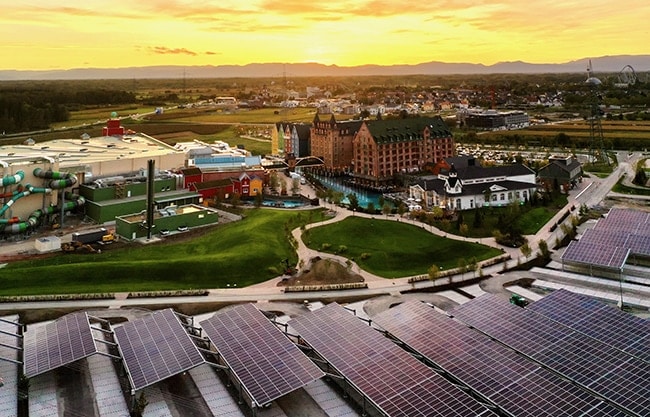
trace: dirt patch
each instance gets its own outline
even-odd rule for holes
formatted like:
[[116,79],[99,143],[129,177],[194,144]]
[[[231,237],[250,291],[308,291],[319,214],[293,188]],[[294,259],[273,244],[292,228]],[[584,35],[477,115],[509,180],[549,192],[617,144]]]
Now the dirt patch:
[[304,285],[314,285],[335,284],[348,283],[365,282],[362,276],[351,271],[349,267],[333,260],[316,257],[310,261],[309,266],[304,271],[297,275],[283,280],[277,285],[281,286]]

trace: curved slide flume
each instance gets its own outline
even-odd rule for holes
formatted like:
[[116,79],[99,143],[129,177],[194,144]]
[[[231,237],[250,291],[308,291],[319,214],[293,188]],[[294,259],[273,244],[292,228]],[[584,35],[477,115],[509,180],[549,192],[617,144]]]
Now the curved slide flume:
[[[11,197],[0,209],[0,216],[4,215],[5,212],[18,200],[23,197],[25,197],[33,193],[42,192],[40,193],[47,192],[48,189],[50,193],[52,189],[35,188],[30,185],[26,185],[25,189],[21,191],[17,192],[13,192]],[[7,223],[9,219],[0,219],[0,223]],[[9,193],[4,194],[8,195]]]
[[[18,221],[10,222],[4,227],[4,232],[14,234],[27,231],[29,229],[38,226],[43,215],[48,215],[60,212],[61,208],[57,206],[51,206],[44,209],[38,209],[31,213],[27,221],[22,222]],[[65,199],[71,200],[63,204],[63,208],[65,212],[69,211],[84,204],[85,204],[85,198],[81,196],[70,194],[72,193],[66,193]],[[1,223],[3,219],[0,219]]]
[[3,177],[1,181],[3,187],[6,186],[10,185],[17,184],[23,180],[24,178],[24,171],[18,171],[15,175]]
[[73,185],[77,182],[77,177],[73,174],[68,172],[46,171],[40,168],[34,168],[33,175],[39,178],[50,179],[52,180],[48,182],[48,187],[54,189],[63,189]]

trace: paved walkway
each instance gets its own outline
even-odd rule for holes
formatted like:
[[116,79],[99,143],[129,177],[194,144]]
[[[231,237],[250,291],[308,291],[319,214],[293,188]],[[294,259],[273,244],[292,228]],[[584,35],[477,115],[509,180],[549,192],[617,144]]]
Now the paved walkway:
[[[409,283],[409,277],[390,279],[382,278],[364,270],[353,262],[353,270],[361,274],[369,288],[340,291],[331,291],[284,293],[283,287],[278,285],[283,277],[277,277],[268,281],[244,288],[212,289],[207,296],[126,299],[126,293],[117,293],[114,299],[46,302],[30,302],[30,308],[110,308],[177,303],[264,301],[301,301],[310,298],[369,297],[380,295],[395,295],[412,290],[430,289],[437,284],[428,280]],[[372,215],[355,212],[334,205],[326,204],[334,216],[330,219],[322,222],[306,225],[307,229],[333,223],[352,216],[398,221],[420,227],[434,234],[452,239],[483,244],[501,249],[512,257],[510,261],[483,268],[483,274],[492,277],[481,282],[481,289],[488,292],[509,294],[503,285],[516,281],[525,275],[517,273],[500,274],[502,271],[526,260],[518,248],[508,248],[497,244],[493,238],[470,238],[449,234],[434,227],[399,216]],[[580,184],[577,189],[572,191],[567,204],[544,226],[534,235],[527,236],[531,248],[534,254],[538,249],[538,242],[543,239],[548,242],[549,249],[555,245],[555,240],[563,237],[560,226],[551,232],[549,226],[556,223],[574,205],[576,214],[582,201],[601,201],[610,189],[605,186],[599,186],[606,181],[595,179]],[[317,257],[334,259],[345,265],[348,259],[340,256],[324,253],[310,249],[302,242],[301,231],[298,227],[291,232],[297,243],[298,265],[307,265],[312,258]],[[33,250],[35,243],[31,240],[9,245],[0,245],[0,254]],[[24,309],[26,303],[0,303],[0,311]],[[464,280],[473,278],[471,272],[444,279],[448,282],[459,283]],[[301,184],[301,194],[306,195],[316,195],[315,191],[308,185]],[[610,181],[616,182],[617,174],[610,176]]]

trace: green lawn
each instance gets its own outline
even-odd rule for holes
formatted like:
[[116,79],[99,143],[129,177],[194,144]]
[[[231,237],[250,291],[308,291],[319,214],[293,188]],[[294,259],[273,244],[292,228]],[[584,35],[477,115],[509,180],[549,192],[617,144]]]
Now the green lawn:
[[624,194],[635,195],[650,195],[650,188],[646,187],[640,188],[627,186],[622,183],[623,179],[620,179],[614,186],[612,189],[613,192]]
[[[462,212],[463,221],[468,227],[468,236],[477,238],[488,237],[492,237],[494,230],[499,229],[499,216],[509,222],[514,220],[515,224],[520,232],[525,235],[530,234],[535,234],[542,227],[563,207],[567,204],[567,199],[565,195],[559,195],[545,206],[532,207],[528,205],[519,206],[514,215],[511,207],[501,207],[481,208],[483,215],[483,221],[480,227],[475,227],[475,210],[466,210]],[[459,234],[456,222],[444,221],[436,221],[434,226],[448,233]]]
[[164,290],[222,288],[229,285],[246,286],[267,280],[281,274],[283,260],[288,258],[293,265],[298,259],[287,237],[290,230],[308,222],[322,220],[322,211],[283,211],[258,209],[246,211],[247,217],[241,221],[219,226],[203,236],[186,242],[170,243],[165,242],[144,246],[133,244],[124,249],[107,250],[100,254],[58,254],[52,258],[13,263],[0,270],[0,295],[24,295]]
[[[421,228],[408,224],[385,220],[370,219],[358,217],[349,217],[344,220],[330,225],[310,229],[303,236],[303,240],[310,248],[338,254],[354,260],[365,270],[382,277],[391,278],[425,274],[431,265],[436,264],[444,270],[457,267],[459,258],[470,261],[474,256],[478,261],[500,255],[500,250],[474,243],[468,243],[434,235]],[[343,252],[339,251],[342,245],[348,248]],[[370,254],[365,260],[363,254]],[[328,245],[329,249],[322,250]]]

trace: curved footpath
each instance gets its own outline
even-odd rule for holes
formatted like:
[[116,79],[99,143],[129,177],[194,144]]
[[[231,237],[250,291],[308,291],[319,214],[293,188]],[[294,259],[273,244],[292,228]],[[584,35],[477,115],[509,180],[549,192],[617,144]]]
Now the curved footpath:
[[[315,299],[355,298],[374,297],[380,295],[400,295],[402,292],[435,287],[435,282],[427,280],[409,283],[409,277],[390,279],[379,277],[360,268],[353,262],[353,267],[364,279],[369,288],[359,289],[284,293],[283,287],[278,285],[283,277],[278,277],[262,283],[242,288],[210,289],[208,296],[161,297],[126,299],[126,293],[117,293],[114,299],[96,300],[55,301],[8,303],[0,303],[0,311],[11,311],[27,309],[64,308],[115,308],[139,306],[196,303],[235,302],[302,301],[310,298]],[[511,255],[512,260],[483,268],[483,274],[489,278],[481,282],[481,286],[485,291],[509,294],[503,287],[504,283],[511,282],[526,276],[521,272],[500,274],[506,269],[526,260],[518,248],[507,248],[497,244],[493,238],[468,238],[446,233],[436,228],[402,217],[364,214],[328,204],[327,208],[335,214],[332,219],[307,225],[307,229],[340,221],[351,215],[375,219],[399,221],[423,228],[431,233],[453,239],[483,244],[498,248]],[[631,163],[621,163],[611,176],[605,179],[591,178],[580,183],[576,189],[571,191],[567,204],[544,226],[534,235],[526,235],[533,254],[538,251],[538,241],[545,240],[551,249],[555,244],[555,240],[563,238],[560,226],[551,233],[550,226],[556,223],[574,205],[576,211],[582,203],[592,207],[600,203],[623,173],[630,168]],[[297,251],[299,262],[303,261],[306,266],[313,257],[334,259],[344,264],[349,260],[340,256],[320,252],[306,247],[302,241],[300,227],[291,231],[298,245]],[[443,281],[460,284],[464,281],[474,278],[472,272],[447,278]],[[301,185],[303,195],[315,195],[315,191],[307,185]],[[33,249],[33,242],[24,242],[24,250]],[[14,253],[21,250],[13,243],[11,250]],[[10,251],[6,248],[0,248],[0,253]],[[444,304],[443,296],[439,302]]]

